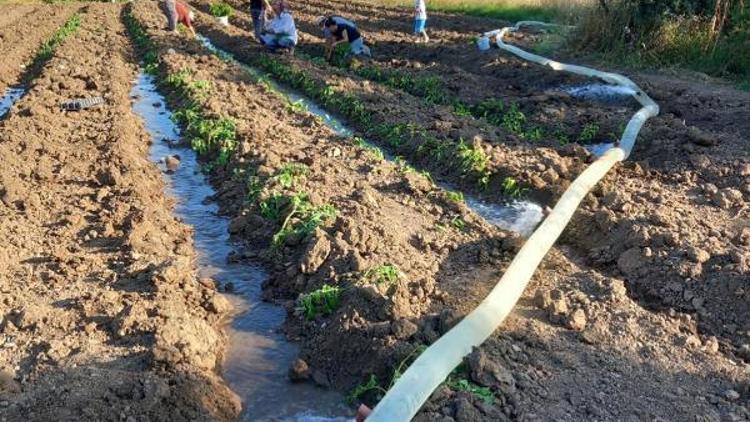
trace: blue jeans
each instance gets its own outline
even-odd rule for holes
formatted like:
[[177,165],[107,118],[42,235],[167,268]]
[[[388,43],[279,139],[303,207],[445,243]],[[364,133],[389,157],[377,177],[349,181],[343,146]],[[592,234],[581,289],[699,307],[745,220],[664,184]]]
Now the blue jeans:
[[425,31],[426,24],[426,20],[422,19],[415,19],[414,32],[416,34],[420,34]]
[[281,48],[291,48],[295,46],[294,41],[290,37],[282,35],[272,34],[261,34],[260,39],[262,44],[272,51]]
[[261,8],[262,9],[255,9],[253,8],[250,10],[253,24],[253,28],[256,40],[261,43],[261,36],[265,23],[265,10]]

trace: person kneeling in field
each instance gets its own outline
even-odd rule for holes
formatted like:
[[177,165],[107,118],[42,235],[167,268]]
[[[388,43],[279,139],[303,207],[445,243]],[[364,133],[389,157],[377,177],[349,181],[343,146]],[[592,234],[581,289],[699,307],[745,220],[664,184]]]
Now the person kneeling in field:
[[267,23],[264,31],[261,35],[261,43],[268,48],[273,51],[280,48],[289,49],[292,54],[298,41],[298,35],[294,20],[292,16],[289,12],[286,3],[282,0],[277,0],[272,3],[272,9],[275,16]]
[[327,39],[327,49],[326,56],[327,60],[331,61],[336,46],[344,42],[349,43],[350,53],[356,56],[363,55],[371,57],[371,51],[365,44],[362,36],[353,23],[337,16],[326,18],[323,24],[325,34],[326,29],[331,36]]

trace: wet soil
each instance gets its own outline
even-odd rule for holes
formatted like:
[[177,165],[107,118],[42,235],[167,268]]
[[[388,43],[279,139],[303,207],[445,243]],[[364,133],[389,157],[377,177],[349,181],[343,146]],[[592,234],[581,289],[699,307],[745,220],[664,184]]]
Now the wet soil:
[[[747,164],[741,138],[720,134],[721,144],[711,144],[708,128],[690,129],[669,115],[648,125],[633,161],[617,169],[587,200],[560,248],[554,251],[537,274],[531,288],[510,321],[469,361],[471,381],[488,385],[497,393],[494,407],[484,404],[475,396],[446,387],[437,392],[418,417],[428,421],[443,416],[459,420],[519,418],[638,420],[645,418],[683,419],[698,416],[708,419],[747,418],[748,367],[741,357],[747,329],[735,324],[728,332],[723,326],[743,320],[748,310],[741,284],[748,270],[725,254],[715,265],[702,266],[700,276],[728,279],[724,286],[685,276],[678,267],[707,262],[702,244],[713,236],[726,248],[746,254],[741,228],[714,236],[692,229],[703,221],[729,225],[748,199],[725,190],[730,186],[742,186],[742,165]],[[406,278],[421,277],[434,280],[434,288],[409,289],[407,296],[418,301],[405,309],[362,301],[368,290],[346,293],[340,312],[307,322],[290,307],[289,335],[302,340],[302,354],[317,383],[338,388],[351,387],[354,379],[365,381],[371,372],[386,386],[394,366],[418,344],[428,344],[478,302],[497,279],[513,250],[511,241],[492,246],[479,241],[468,248],[462,239],[450,239],[447,254],[438,259],[438,272],[406,272]],[[340,219],[307,242],[287,245],[282,261],[290,265],[277,266],[267,289],[270,300],[319,288],[323,280],[344,284],[368,266],[356,267],[359,259],[400,242],[388,235],[391,224],[404,232],[404,216],[391,221],[396,212],[385,212],[374,242],[385,246],[367,246],[349,225],[342,225]],[[419,100],[333,69],[325,75],[319,66],[299,59],[281,58],[353,93],[365,86],[373,93],[366,100],[377,114],[395,120],[413,116],[419,121],[431,121]],[[736,162],[723,171],[730,177],[712,198],[700,206],[687,195],[697,184],[685,169],[696,150],[719,158],[732,156]],[[217,44],[249,62],[260,50],[251,44],[249,33],[235,27],[221,28],[199,12],[199,29]],[[547,149],[528,144],[510,151],[506,159],[525,163],[532,172],[544,172]],[[325,250],[326,275],[308,275],[292,256],[315,256]],[[424,252],[433,250],[431,243],[414,262],[404,262],[410,251],[405,247],[389,259],[411,269],[425,261]],[[669,294],[664,276],[679,278],[681,296]],[[247,242],[259,242],[258,230],[234,233]],[[326,182],[325,197],[337,202],[336,191],[342,188]],[[348,250],[355,258],[339,264],[334,253]],[[407,231],[418,239],[431,231],[416,225]],[[238,201],[220,194],[218,199],[225,208]],[[644,297],[639,289],[647,286],[658,295]],[[379,199],[357,212],[371,213]],[[499,135],[493,145],[515,141]],[[362,231],[368,229],[372,216],[366,214]],[[253,120],[252,128],[264,128],[263,120]],[[565,148],[554,148],[557,157],[565,157]],[[494,380],[484,377],[483,371],[496,373]],[[474,133],[486,136],[486,128],[476,128]],[[150,19],[158,22],[158,11],[152,10]],[[444,120],[463,121],[446,113]],[[252,227],[261,226],[261,220],[252,218]],[[665,233],[680,233],[677,242]],[[368,191],[353,181],[355,191]],[[410,197],[416,202],[419,195],[412,189]],[[230,177],[217,176],[223,184]]]
[[[196,276],[192,229],[176,218],[159,171],[148,159],[149,137],[131,110],[129,95],[137,63],[125,34],[119,4],[89,4],[80,32],[61,46],[29,91],[0,123],[1,190],[0,230],[6,245],[0,252],[0,420],[230,420],[240,415],[240,402],[219,377],[228,340],[224,323],[232,307],[215,291],[216,283]],[[723,86],[705,86],[664,76],[634,75],[662,106],[663,115],[649,122],[630,161],[615,169],[586,200],[560,244],[548,255],[511,317],[424,406],[415,420],[750,420],[750,310],[747,284],[750,261],[750,160],[747,147],[748,95]],[[288,311],[283,333],[301,348],[288,377],[345,393],[374,377],[386,389],[399,365],[473,309],[497,281],[524,239],[490,224],[424,176],[378,158],[266,88],[238,66],[221,61],[197,42],[164,31],[166,20],[154,1],[129,5],[161,51],[161,77],[188,68],[192,79],[210,81],[211,95],[199,106],[209,114],[237,120],[238,148],[226,167],[214,165],[210,178],[220,214],[230,218],[229,232],[238,245],[229,262],[264,265],[269,277],[264,287],[265,298]],[[570,107],[581,122],[606,116],[610,109],[555,95],[533,99],[545,85],[578,83],[501,54],[456,56],[459,41],[496,23],[433,13],[430,23],[439,46],[397,45],[408,37],[410,13],[335,2],[342,14],[352,13],[375,45],[377,63],[417,72],[435,67],[461,98],[471,99],[483,92],[533,106],[523,110]],[[583,148],[531,142],[409,95],[305,59],[284,57],[285,61],[338,88],[362,98],[382,123],[422,123],[442,141],[476,140],[488,154],[493,171],[517,177],[544,203],[551,203],[591,157]],[[272,242],[282,223],[260,207],[275,195],[303,194],[313,207],[334,206],[337,213],[306,236],[287,236],[280,244]],[[219,27],[203,13],[197,13],[201,32],[248,63],[260,52],[244,29]],[[325,285],[341,288],[339,307],[309,318],[299,310],[301,297]],[[58,111],[62,99],[103,94],[106,105],[76,113]],[[474,189],[452,169],[426,162],[415,163],[466,190]],[[396,280],[379,281],[367,272],[387,263],[398,268]],[[298,21],[309,24],[324,3],[298,4]],[[289,182],[278,175],[287,164],[304,165],[305,173]],[[485,398],[461,388],[458,379],[490,389]],[[353,401],[375,404],[379,394],[372,390]],[[393,60],[435,61],[435,66],[401,65]],[[583,127],[577,117],[559,124]],[[482,83],[461,89],[461,79]],[[182,99],[172,93],[169,102],[178,107]],[[231,289],[231,283],[220,279],[221,289]]]
[[[156,167],[148,161],[148,138],[131,110],[129,94],[137,69],[120,17],[121,5],[90,4],[82,17],[82,26],[76,35],[67,39],[24,96],[0,123],[0,194],[0,232],[4,240],[0,263],[0,419],[10,421],[55,420],[201,420],[234,419],[240,405],[216,373],[225,345],[225,335],[219,327],[230,306],[213,289],[200,284],[194,272],[191,229],[174,218],[171,201],[164,196],[162,179]],[[78,112],[61,112],[58,103],[70,97],[104,96],[104,105]],[[59,6],[62,12],[76,6]]]

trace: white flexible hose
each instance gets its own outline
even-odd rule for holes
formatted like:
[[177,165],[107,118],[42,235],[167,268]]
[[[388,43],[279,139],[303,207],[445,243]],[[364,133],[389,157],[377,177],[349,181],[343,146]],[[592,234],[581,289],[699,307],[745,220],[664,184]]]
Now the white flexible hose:
[[552,26],[542,22],[518,22],[516,26],[486,33],[484,37],[496,36],[498,47],[529,61],[550,67],[557,70],[598,78],[612,84],[632,88],[634,98],[643,106],[630,120],[619,142],[619,146],[611,149],[593,163],[573,181],[545,220],[530,237],[513,260],[501,279],[485,299],[458,324],[422,353],[387,393],[367,418],[368,422],[389,422],[410,421],[433,392],[472,349],[485,341],[505,319],[521,296],[537,267],[567,225],[583,198],[606,174],[617,162],[622,161],[629,156],[639,132],[646,120],[658,114],[660,107],[631,80],[621,75],[599,71],[580,66],[564,64],[527,52],[517,47],[505,44],[502,39],[505,34],[519,30],[521,26]]

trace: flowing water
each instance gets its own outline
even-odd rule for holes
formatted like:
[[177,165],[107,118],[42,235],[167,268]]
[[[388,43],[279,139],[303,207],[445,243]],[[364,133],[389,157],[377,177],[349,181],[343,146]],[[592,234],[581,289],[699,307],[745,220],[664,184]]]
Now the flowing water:
[[9,111],[12,106],[26,91],[22,88],[18,87],[8,87],[2,97],[0,97],[0,117],[2,117]]
[[611,105],[628,105],[632,103],[635,92],[632,88],[616,85],[611,85],[600,83],[573,86],[565,86],[558,88],[574,97],[598,102]]
[[169,194],[176,199],[176,213],[185,223],[193,226],[200,277],[211,277],[222,285],[233,283],[235,292],[228,297],[241,312],[233,321],[229,330],[230,346],[224,364],[224,378],[243,401],[243,419],[250,421],[345,421],[344,415],[352,413],[339,394],[319,388],[309,383],[293,384],[288,381],[287,371],[298,352],[296,346],[286,341],[279,329],[287,315],[283,308],[262,301],[262,283],[267,277],[261,267],[246,263],[227,263],[227,257],[234,247],[229,240],[228,218],[218,215],[218,205],[205,200],[215,193],[200,170],[195,153],[188,148],[172,146],[179,137],[178,130],[170,118],[171,113],[164,109],[165,100],[156,90],[152,76],[140,74],[131,93],[134,98],[133,110],[143,119],[146,129],[152,138],[151,157],[165,171],[164,157],[177,154],[182,162],[177,170],[165,176]]
[[[467,205],[486,220],[502,229],[517,232],[525,236],[529,236],[544,217],[543,208],[537,204],[529,201],[515,200],[503,205],[488,202],[465,194],[465,201]],[[263,81],[269,85],[271,89],[285,95],[291,102],[301,104],[310,112],[322,118],[325,124],[342,136],[352,136],[354,132],[334,116],[331,115],[315,102],[293,90],[287,88],[272,81],[268,75],[235,59],[233,55],[213,45],[209,39],[199,35],[199,39],[205,47],[224,60],[240,66],[255,78]],[[442,183],[439,187],[449,190],[456,190],[448,184]],[[396,158],[384,151],[384,157],[391,162]]]

